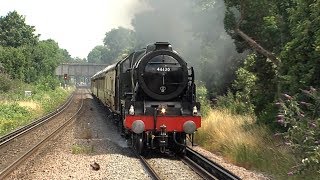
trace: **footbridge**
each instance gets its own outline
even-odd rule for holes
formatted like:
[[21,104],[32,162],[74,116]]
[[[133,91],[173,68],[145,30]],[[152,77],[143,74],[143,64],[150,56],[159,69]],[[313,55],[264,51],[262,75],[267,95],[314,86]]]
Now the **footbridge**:
[[90,77],[94,75],[94,74],[108,66],[108,64],[101,64],[83,63],[62,63],[56,68],[55,73],[59,78],[63,79],[69,83],[74,83],[77,85],[81,84],[85,84],[89,85],[90,81]]

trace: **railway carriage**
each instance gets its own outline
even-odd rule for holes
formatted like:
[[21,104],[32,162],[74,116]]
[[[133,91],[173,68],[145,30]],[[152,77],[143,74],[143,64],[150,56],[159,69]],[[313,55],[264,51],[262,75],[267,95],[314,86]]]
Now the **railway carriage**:
[[196,89],[194,81],[194,73],[192,67],[187,67],[187,63],[174,51],[169,43],[163,42],[157,42],[140,51],[135,51],[125,58],[97,73],[91,79],[91,88],[93,95],[97,97],[101,102],[112,110],[114,120],[118,125],[124,135],[132,138],[132,144],[135,150],[140,154],[153,149],[159,149],[162,153],[171,150],[184,154],[186,143],[187,134],[193,142],[194,132],[201,126],[200,103],[196,102]]

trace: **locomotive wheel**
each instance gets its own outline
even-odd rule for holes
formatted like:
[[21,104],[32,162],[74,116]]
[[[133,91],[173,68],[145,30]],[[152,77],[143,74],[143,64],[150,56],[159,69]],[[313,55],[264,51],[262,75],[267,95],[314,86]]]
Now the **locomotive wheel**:
[[137,134],[133,133],[132,135],[133,137],[133,141],[132,143],[133,147],[138,154],[141,155],[143,154],[144,150],[143,136],[142,132],[141,134]]
[[176,154],[181,156],[185,156],[186,152],[186,134],[182,133],[182,134],[177,135],[176,139],[179,144],[182,144],[180,145],[175,144],[173,149]]
[[184,144],[185,146],[181,146],[178,151],[178,154],[182,156],[185,156],[186,155],[186,139],[185,138],[183,139],[181,144]]

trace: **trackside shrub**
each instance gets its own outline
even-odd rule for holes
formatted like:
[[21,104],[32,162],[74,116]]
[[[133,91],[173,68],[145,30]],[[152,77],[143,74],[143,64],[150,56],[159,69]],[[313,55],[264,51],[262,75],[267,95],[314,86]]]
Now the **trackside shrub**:
[[57,88],[59,84],[59,80],[55,77],[48,76],[46,77],[41,77],[36,83],[36,87],[37,89],[42,91],[55,90],[56,86]]
[[8,76],[8,75],[1,73],[0,74],[0,92],[7,92],[10,90],[12,83],[11,85],[11,81],[9,77]]
[[196,142],[197,143],[204,148],[210,151],[223,156],[227,160],[232,163],[246,168],[260,171],[268,174],[274,178],[270,179],[288,179],[287,170],[293,165],[295,160],[293,155],[290,154],[291,151],[284,146],[278,146],[280,140],[272,135],[268,128],[264,125],[257,125],[255,116],[243,115],[237,115],[230,113],[230,111],[226,109],[213,109],[209,112],[208,116],[203,119],[201,128],[197,131]]
[[1,104],[0,107],[0,135],[1,135],[12,130],[17,127],[23,124],[29,119],[32,117],[32,113],[28,111],[28,109],[24,107],[19,106],[19,104],[15,103],[11,104]]
[[[65,101],[68,96],[74,90],[72,89],[68,90],[54,87],[57,83],[55,83],[55,78],[44,78],[40,84],[40,80],[37,84],[33,83],[29,84],[24,83],[20,80],[16,79],[8,79],[8,83],[10,83],[10,87],[6,92],[0,91],[0,136],[10,132],[17,128],[26,124],[54,110]],[[31,91],[33,95],[26,97],[24,93],[26,90]]]
[[317,173],[320,177],[320,94],[319,89],[311,88],[308,90],[302,90],[302,93],[292,97],[288,94],[284,94],[282,99],[277,104],[280,108],[279,113],[277,116],[277,122],[288,129],[286,132],[277,134],[283,136],[286,141],[285,144],[295,150],[296,158],[297,156],[300,160],[291,170],[288,174],[291,175],[298,174],[302,174]]
[[217,99],[217,107],[223,109],[227,109],[233,114],[245,115],[248,114],[253,114],[254,107],[251,103],[247,101],[243,101],[238,97],[234,95],[233,95],[229,90],[227,94],[223,96],[219,96]]
[[203,85],[201,85],[197,87],[197,92],[196,90],[197,96],[197,101],[199,101],[201,105],[201,111],[203,117],[207,116],[211,108],[210,105],[208,98],[207,99],[208,93],[206,87]]

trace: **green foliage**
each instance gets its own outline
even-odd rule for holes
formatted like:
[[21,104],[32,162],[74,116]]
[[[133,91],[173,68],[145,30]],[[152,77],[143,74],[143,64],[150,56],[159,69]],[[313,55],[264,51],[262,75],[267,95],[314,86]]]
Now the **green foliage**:
[[[48,83],[48,79],[55,82],[56,80],[48,78],[41,81],[45,86],[39,84],[35,85],[26,84],[15,80],[10,80],[12,85],[10,90],[5,93],[1,93],[0,100],[2,102],[8,102],[6,103],[0,103],[0,136],[28,123],[33,120],[47,113],[51,112],[56,109],[56,107],[63,103],[66,99],[70,92],[60,88],[55,88],[55,91],[51,89],[52,84]],[[24,90],[29,90],[33,93],[31,97],[24,97]],[[31,107],[27,106],[25,107],[18,104],[26,102],[36,106]]]
[[48,76],[46,77],[41,77],[35,84],[31,90],[33,94],[31,98],[35,101],[40,103],[40,104],[42,108],[45,113],[48,113],[54,110],[57,106],[63,102],[68,94],[68,92],[59,87],[58,88],[59,82],[58,77],[54,77]]
[[[270,133],[268,129],[265,125],[256,125],[254,116],[246,115],[232,115],[227,109],[213,109],[206,118],[203,119],[201,127],[195,136],[196,142],[204,148],[213,152],[223,155],[225,159],[227,159],[234,164],[253,170],[262,172],[273,178],[269,179],[288,179],[287,170],[294,164],[295,160],[294,155],[292,155],[290,149],[283,148],[283,146],[279,146],[273,142],[278,142]],[[308,176],[302,176],[302,179],[311,179],[309,174]],[[295,178],[299,179],[299,176]]]
[[105,46],[100,46],[102,45],[98,46],[97,46],[89,53],[87,58],[89,63],[105,64],[109,64],[113,63],[114,59],[113,60],[110,53],[112,52]]
[[14,79],[20,79],[26,82],[33,82],[38,80],[42,76],[53,76],[56,68],[59,64],[62,57],[59,50],[58,44],[52,40],[44,40],[46,41],[41,41],[35,46],[22,46],[17,48],[9,47],[0,47],[0,61],[4,67],[6,72]]
[[39,35],[34,35],[35,29],[33,26],[27,25],[25,22],[25,18],[21,15],[20,15],[15,11],[11,12],[10,12],[4,17],[0,17],[0,46],[11,47],[17,47],[25,45],[34,45],[37,43]]
[[72,58],[68,51],[65,49],[60,49],[60,53],[62,57],[62,62],[67,62],[67,63],[72,61]]
[[119,59],[122,59],[124,55],[126,55],[131,51],[133,50],[136,45],[136,39],[135,32],[129,29],[128,29],[121,27],[116,28],[118,29],[113,29],[107,32],[103,41],[104,42],[104,46],[99,45],[95,47],[90,52],[87,57],[89,63],[107,64],[111,64],[115,62]]
[[319,90],[317,90],[311,87],[310,90],[303,90],[303,95],[292,97],[284,93],[284,98],[279,102],[280,108],[279,113],[277,117],[277,122],[288,128],[287,132],[282,133],[286,141],[286,144],[295,150],[296,156],[300,158],[301,161],[294,167],[292,168],[292,172],[289,174],[302,173],[317,172],[320,176],[320,94]]
[[320,21],[319,17],[320,11],[320,3],[317,1],[296,1],[297,4],[288,8],[288,11],[290,23],[290,34],[293,38],[288,42],[281,53],[281,57],[283,65],[281,69],[282,81],[281,80],[283,92],[289,92],[293,94],[297,93],[300,88],[305,88],[309,86],[319,87],[320,81],[320,60],[319,62],[320,55],[319,51],[320,37],[320,29],[319,31]]
[[250,68],[254,65],[256,57],[255,53],[250,55],[249,54],[244,63],[244,66],[240,68],[236,71],[237,79],[235,80],[233,85],[236,90],[237,90],[237,94],[236,95],[238,99],[246,103],[252,104],[252,94],[257,82],[257,77],[254,73],[250,72]]
[[[265,48],[281,58],[281,62],[280,66],[276,68],[264,57],[260,55],[256,55],[253,62],[249,66],[245,64],[243,68],[240,68],[237,72],[237,80],[235,83],[236,90],[244,97],[249,93],[253,105],[255,106],[255,112],[258,117],[260,122],[270,122],[275,113],[275,108],[271,105],[275,100],[281,91],[293,94],[297,93],[299,89],[309,86],[319,87],[320,82],[320,78],[319,74],[320,70],[320,55],[317,51],[320,37],[319,28],[320,23],[319,18],[320,9],[317,1],[297,1],[293,0],[275,1],[251,1],[247,0],[241,1],[229,0],[225,0],[226,8],[225,26],[227,31],[236,41],[237,48],[240,52],[252,49],[242,38],[235,33],[234,29],[238,27],[249,36]],[[247,75],[253,74],[256,78],[254,86],[243,86],[243,88],[237,88],[237,81]],[[242,100],[247,101],[248,97]]]
[[1,104],[0,107],[0,135],[1,135],[7,132],[11,131],[18,126],[20,126],[26,122],[29,118],[31,118],[32,113],[27,110],[26,108],[22,107],[15,103],[11,104]]
[[10,77],[9,79],[8,75],[0,73],[0,92],[8,92],[11,88],[12,84],[11,83]]
[[49,40],[40,41],[37,46],[36,45],[32,51],[32,57],[31,57],[33,61],[32,64],[32,68],[34,68],[38,77],[43,76],[53,76],[55,71],[55,69],[61,62],[61,60],[63,57],[59,48],[58,43],[53,40],[49,39]]
[[131,51],[134,47],[136,43],[136,41],[135,32],[129,29],[123,28],[124,27],[119,27],[116,29],[112,29],[111,31],[107,32],[103,41],[104,41],[104,44],[109,51],[107,56],[110,60],[114,60],[119,57],[120,57],[124,54],[126,54]]
[[217,99],[217,107],[224,109],[228,109],[232,114],[250,115],[253,114],[254,106],[249,102],[241,101],[238,97],[234,95],[233,95],[229,90],[227,94],[223,96],[219,96]]
[[16,48],[10,47],[1,47],[0,45],[0,61],[3,65],[5,69],[5,70],[12,78],[23,79],[25,78],[25,74],[27,74],[27,70],[26,69],[28,60],[24,54],[24,51],[27,50],[23,47]]
[[[238,24],[239,28],[248,35],[256,40],[267,49],[273,52],[280,52],[280,51],[286,40],[288,35],[285,29],[287,28],[284,24],[286,19],[283,19],[284,15],[283,10],[285,11],[285,7],[279,7],[282,2],[265,0],[254,0],[256,1],[248,0],[239,1],[233,0],[224,0],[226,6],[225,27],[228,33],[236,40],[237,50],[241,52],[251,48],[244,40],[235,33],[234,29],[235,29]],[[239,25],[239,21],[241,24]]]
[[19,79],[23,81],[28,83],[37,81],[40,77],[45,76],[53,76],[56,68],[63,59],[68,60],[71,58],[67,51],[59,48],[58,43],[51,39],[42,41],[38,41],[38,36],[34,35],[35,27],[25,24],[25,18],[15,11],[9,13],[4,17],[0,17],[0,62],[2,65],[5,72],[10,75],[11,78],[15,79]]
[[248,70],[254,63],[256,58],[255,54],[250,54],[246,59],[244,63],[244,66],[240,68],[236,71],[237,78],[234,82],[233,87],[236,91],[235,96],[230,90],[226,95],[222,96],[219,96],[218,99],[217,103],[218,107],[223,108],[229,109],[232,113],[237,114],[252,114],[254,113],[254,109],[255,107],[252,100],[253,98],[254,93],[254,89],[256,85],[257,79],[256,75]]
[[44,77],[42,76],[36,83],[36,89],[42,91],[44,91],[55,90],[58,85],[59,85],[59,81],[57,77],[54,77],[50,76]]
[[210,106],[210,102],[208,100],[208,93],[206,87],[203,85],[199,85],[201,86],[197,86],[196,94],[197,100],[198,101],[200,102],[201,106],[201,113],[203,117],[207,116],[211,108]]

